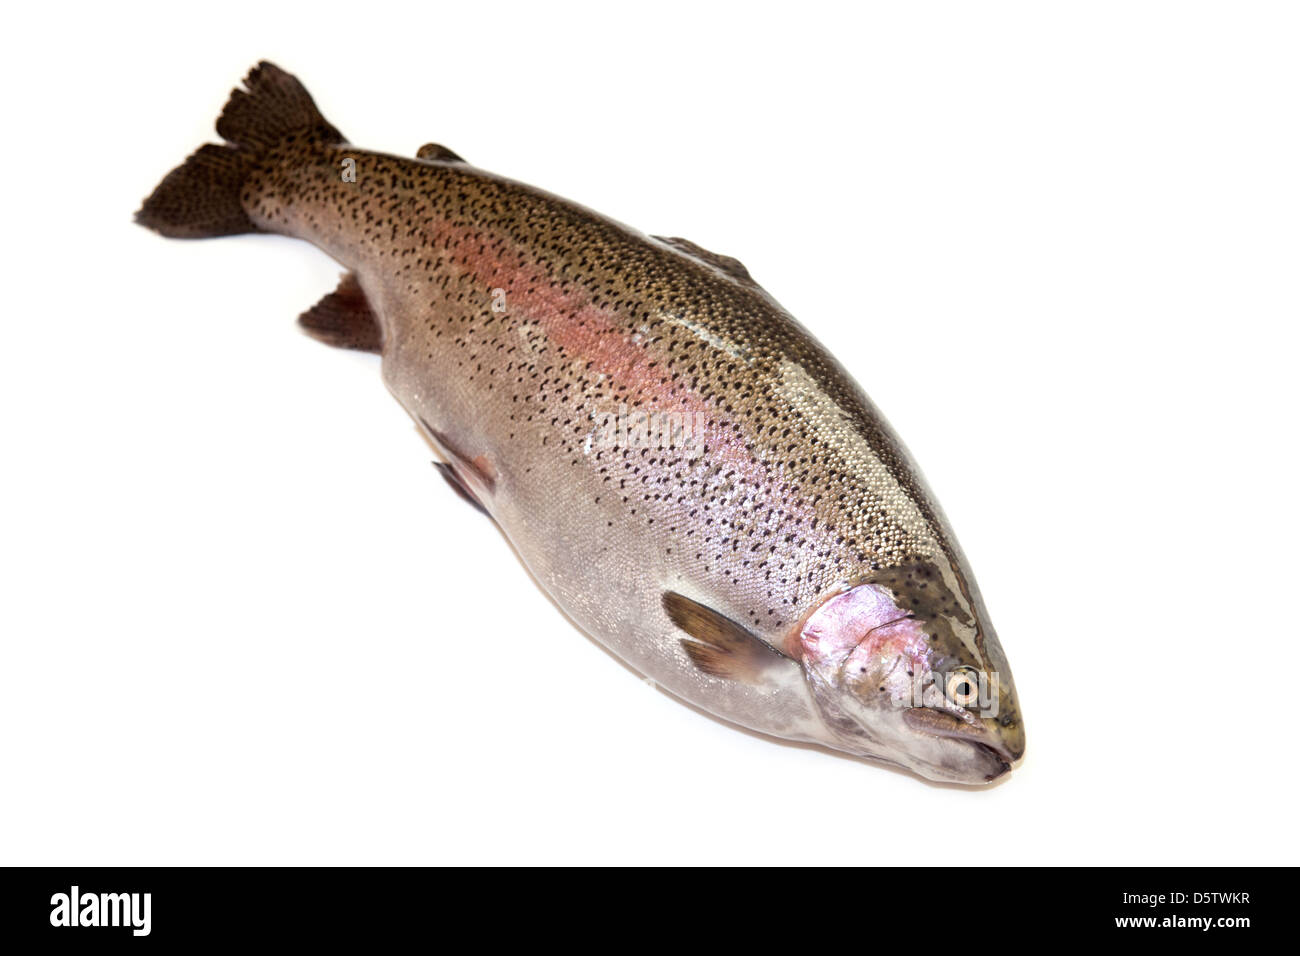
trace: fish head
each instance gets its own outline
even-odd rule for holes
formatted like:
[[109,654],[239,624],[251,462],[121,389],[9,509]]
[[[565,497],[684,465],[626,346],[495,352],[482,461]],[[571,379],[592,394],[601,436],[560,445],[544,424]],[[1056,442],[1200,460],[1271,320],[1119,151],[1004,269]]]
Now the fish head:
[[1024,734],[1011,672],[979,599],[947,563],[920,561],[872,574],[869,579],[843,583],[817,602],[789,637],[789,652],[803,663],[805,677],[836,749],[896,764],[931,780],[980,785],[1006,774],[1024,753]]

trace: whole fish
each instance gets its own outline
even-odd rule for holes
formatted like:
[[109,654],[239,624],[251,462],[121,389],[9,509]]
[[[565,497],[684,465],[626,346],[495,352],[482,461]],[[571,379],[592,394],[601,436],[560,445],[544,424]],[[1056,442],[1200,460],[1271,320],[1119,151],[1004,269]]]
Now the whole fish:
[[1012,676],[965,559],[909,455],[876,408],[835,359],[756,283],[741,263],[680,238],[650,237],[559,197],[475,168],[445,147],[429,143],[410,158],[357,149],[323,117],[297,78],[263,61],[232,94],[215,127],[226,143],[205,145],[164,179],[138,212],[136,221],[167,236],[189,238],[269,231],[310,241],[349,269],[337,289],[299,318],[307,332],[333,345],[381,353],[384,381],[445,459],[439,469],[458,493],[499,523],[541,585],[583,629],[661,687],[714,714],[754,730],[895,764],[934,780],[981,784],[1006,772],[1024,753],[1024,734]]

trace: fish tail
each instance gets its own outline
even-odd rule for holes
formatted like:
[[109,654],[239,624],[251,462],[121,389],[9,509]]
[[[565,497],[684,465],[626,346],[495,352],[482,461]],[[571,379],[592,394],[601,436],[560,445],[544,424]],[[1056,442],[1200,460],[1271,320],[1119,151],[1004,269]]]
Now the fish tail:
[[294,76],[263,60],[250,71],[243,88],[234,89],[215,125],[224,145],[205,144],[161,181],[136,214],[135,221],[168,237],[201,238],[263,231],[250,218],[241,199],[247,179],[265,153],[290,136],[300,136],[324,143],[342,143],[346,138],[322,116],[307,90]]

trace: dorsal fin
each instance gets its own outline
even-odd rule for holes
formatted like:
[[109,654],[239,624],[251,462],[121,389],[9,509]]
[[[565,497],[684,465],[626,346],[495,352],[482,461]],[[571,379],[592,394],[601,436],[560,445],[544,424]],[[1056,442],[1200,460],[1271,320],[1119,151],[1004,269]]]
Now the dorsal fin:
[[436,143],[426,143],[417,150],[416,158],[429,161],[464,162],[463,158],[448,148]]
[[668,591],[662,595],[663,606],[673,623],[690,637],[679,641],[696,668],[707,674],[753,684],[761,684],[771,668],[780,665],[786,658],[747,629],[716,611],[676,592]]
[[736,258],[712,252],[686,239],[678,237],[651,236],[655,239],[668,245],[681,252],[716,268],[737,280],[758,287],[745,266]]

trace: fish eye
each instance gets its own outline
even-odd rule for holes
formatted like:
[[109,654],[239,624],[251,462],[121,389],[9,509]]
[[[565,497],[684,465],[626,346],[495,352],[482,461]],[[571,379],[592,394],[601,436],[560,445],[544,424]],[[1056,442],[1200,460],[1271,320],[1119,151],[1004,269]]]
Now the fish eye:
[[954,703],[963,707],[975,702],[978,698],[978,685],[975,675],[969,671],[962,670],[954,672],[948,676],[945,686],[947,696]]

